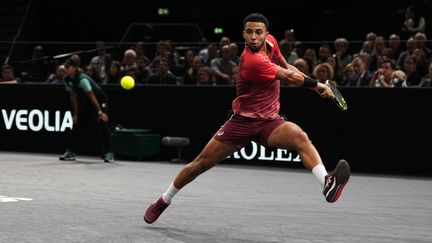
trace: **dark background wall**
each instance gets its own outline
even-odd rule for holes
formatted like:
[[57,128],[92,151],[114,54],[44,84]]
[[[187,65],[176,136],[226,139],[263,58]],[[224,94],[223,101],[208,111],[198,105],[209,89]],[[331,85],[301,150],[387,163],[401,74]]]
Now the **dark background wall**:
[[[348,111],[342,113],[330,99],[323,100],[307,89],[283,87],[281,91],[281,114],[286,115],[288,119],[300,125],[309,135],[311,140],[320,152],[325,162],[331,169],[340,158],[348,159],[354,172],[391,173],[426,175],[432,175],[427,169],[431,161],[430,138],[432,134],[432,117],[426,114],[430,108],[432,89],[395,89],[341,88],[349,106]],[[138,86],[129,92],[116,86],[103,86],[110,98],[111,124],[119,124],[128,128],[142,128],[151,129],[162,136],[185,136],[191,138],[191,145],[185,156],[189,159],[193,159],[227,118],[227,112],[235,95],[235,87],[163,86]],[[9,112],[13,109],[32,109],[49,110],[53,121],[53,112],[57,110],[64,112],[68,109],[68,96],[61,85],[27,85],[23,86],[3,85],[0,89],[0,109]],[[65,137],[63,133],[19,131],[14,127],[10,130],[5,129],[4,117],[0,117],[0,150],[43,152],[53,152],[56,156],[64,151]],[[84,135],[79,154],[99,154],[99,144],[95,133],[89,132]],[[162,153],[160,159],[167,159],[168,154]]]
[[[270,30],[278,39],[282,39],[284,30],[294,28],[298,39],[305,42],[328,41],[332,43],[337,37],[345,37],[350,41],[362,41],[368,32],[373,31],[388,37],[390,33],[399,32],[404,18],[404,10],[409,3],[416,2],[422,5],[427,18],[431,19],[431,1],[417,0],[391,1],[387,0],[343,1],[277,1],[271,0],[260,3],[221,0],[217,1],[170,1],[166,0],[152,1],[87,1],[79,0],[67,2],[61,4],[57,1],[29,0],[18,0],[9,2],[1,2],[0,8],[4,15],[11,14],[3,28],[7,28],[8,38],[1,38],[11,42],[23,19],[21,32],[17,39],[18,43],[13,52],[12,59],[23,60],[30,57],[32,48],[39,43],[43,43],[46,49],[47,54],[55,55],[83,48],[83,43],[91,44],[84,48],[94,48],[94,41],[101,40],[113,43],[119,43],[131,23],[195,23],[200,27],[207,41],[219,41],[222,35],[216,35],[213,31],[216,26],[224,28],[224,34],[236,42],[242,42],[241,32],[243,17],[252,12],[260,12],[267,16],[271,24]],[[176,38],[184,40],[186,36],[190,36],[189,42],[199,41],[195,34],[180,30],[171,32],[176,37],[171,37],[175,43]],[[157,8],[169,8],[169,16],[158,16]],[[2,43],[3,49],[8,50],[11,43]],[[25,8],[30,1],[28,15],[25,17]]]

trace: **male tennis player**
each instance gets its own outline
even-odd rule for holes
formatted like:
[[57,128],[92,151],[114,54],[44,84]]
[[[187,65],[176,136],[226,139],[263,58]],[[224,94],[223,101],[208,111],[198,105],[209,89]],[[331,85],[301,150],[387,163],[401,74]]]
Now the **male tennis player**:
[[319,154],[305,132],[297,125],[291,122],[283,120],[278,113],[280,106],[280,80],[287,81],[292,84],[305,87],[314,90],[322,97],[329,97],[331,91],[326,85],[308,77],[286,62],[279,49],[277,41],[268,32],[269,22],[264,16],[258,13],[253,13],[244,18],[244,29],[243,34],[246,44],[240,60],[236,83],[237,97],[232,103],[233,115],[215,134],[198,156],[181,170],[165,193],[147,208],[144,217],[145,222],[150,224],[156,221],[161,214],[170,204],[172,199],[178,191],[202,173],[211,168],[219,162],[243,147],[252,140],[265,146],[285,149],[295,148],[298,152],[305,167],[311,170],[323,188],[324,196],[328,202],[335,202],[339,197],[350,176],[350,169],[348,163],[343,160],[339,161],[334,171],[328,173],[322,162]]

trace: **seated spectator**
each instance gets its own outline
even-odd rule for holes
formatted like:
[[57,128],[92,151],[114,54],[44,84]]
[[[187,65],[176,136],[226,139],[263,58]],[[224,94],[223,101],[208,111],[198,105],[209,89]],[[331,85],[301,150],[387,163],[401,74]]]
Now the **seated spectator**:
[[229,45],[226,45],[222,47],[221,52],[221,57],[214,58],[211,62],[211,68],[212,68],[215,75],[215,80],[216,84],[220,85],[225,84],[231,84],[231,79],[233,67],[238,66],[235,62],[230,59],[230,52]]
[[407,87],[407,81],[406,83],[407,78],[406,73],[401,70],[395,70],[392,75],[392,81],[393,87]]
[[405,20],[403,23],[402,28],[402,32],[405,36],[403,37],[412,37],[418,32],[425,32],[426,24],[425,18],[422,14],[419,8],[414,4],[412,4],[406,8],[405,13]]
[[198,71],[201,67],[205,66],[203,58],[201,55],[198,55],[193,58],[192,66],[188,69],[186,71],[184,78],[183,84],[196,84],[196,76]]
[[108,72],[106,84],[119,84],[121,76],[120,72],[122,67],[120,62],[115,60],[113,60],[110,65],[109,71]]
[[428,66],[428,73],[423,77],[422,77],[420,82],[419,87],[431,87],[432,85],[432,62],[430,62]]
[[63,84],[64,81],[63,80],[66,73],[65,67],[62,63],[61,65],[58,65],[54,73],[50,74],[46,82],[50,84]]
[[34,47],[31,61],[26,69],[27,71],[25,75],[26,77],[25,81],[28,82],[42,82],[46,81],[52,67],[49,61],[49,56],[45,56],[43,47],[39,45]]
[[154,62],[154,64],[156,72],[152,74],[147,78],[146,83],[151,84],[165,84],[176,85],[177,83],[177,79],[175,75],[171,73],[170,69],[169,68],[169,61],[168,59],[163,57],[158,57]]
[[96,43],[97,55],[92,57],[90,60],[90,64],[94,69],[94,73],[92,77],[91,75],[92,78],[97,77],[96,82],[101,84],[102,80],[106,80],[105,75],[106,77],[105,66],[105,60],[107,56],[108,55],[106,50],[105,43],[102,41],[97,41]]
[[352,63],[350,63],[346,65],[342,73],[342,78],[340,82],[338,83],[342,86],[346,85],[350,83],[357,83],[357,82],[359,78],[356,74]]
[[393,73],[396,69],[396,65],[394,61],[387,59],[381,63],[379,68],[377,70],[373,75],[370,81],[370,87],[393,87],[393,80],[392,82],[393,77]]
[[148,66],[149,63],[141,56],[138,56],[136,60],[136,66],[137,64],[136,73],[136,79],[135,79],[137,83],[144,83],[147,78],[152,74],[151,70]]
[[352,86],[356,87],[363,86],[369,86],[370,80],[372,77],[372,72],[367,68],[368,54],[360,54],[355,57],[354,58],[352,62],[354,70],[358,78],[358,79],[354,80],[357,82],[351,82],[347,83],[347,86]]
[[417,65],[416,61],[412,55],[409,55],[405,58],[403,71],[406,73],[407,77],[407,82],[408,86],[417,86],[420,84],[421,76],[417,70]]
[[198,70],[196,78],[197,78],[197,85],[214,85],[214,77],[213,70],[209,67],[206,66],[202,67]]
[[93,65],[89,64],[86,66],[85,67],[83,72],[91,78],[97,83],[101,83],[100,78],[96,69]]
[[311,48],[309,48],[305,50],[303,57],[310,65],[309,71],[312,72],[318,62],[317,59],[317,55],[315,50]]
[[[311,66],[306,60],[302,58],[298,58],[298,59],[294,61],[293,66],[297,68],[297,69],[305,74],[310,77],[312,76],[310,69],[311,71]],[[281,80],[281,85],[282,85],[294,86],[289,83],[289,82]]]
[[352,62],[352,56],[349,52],[349,43],[347,39],[343,38],[337,38],[334,42],[336,62],[338,66],[337,69],[343,71],[348,64]]
[[313,75],[319,82],[324,83],[327,81],[325,80],[332,80],[334,76],[334,71],[332,67],[329,63],[325,62],[317,65],[313,71]]
[[8,64],[6,64],[2,66],[2,76],[0,80],[0,84],[15,84],[19,83],[19,79],[15,78],[14,74],[14,70],[12,66]]

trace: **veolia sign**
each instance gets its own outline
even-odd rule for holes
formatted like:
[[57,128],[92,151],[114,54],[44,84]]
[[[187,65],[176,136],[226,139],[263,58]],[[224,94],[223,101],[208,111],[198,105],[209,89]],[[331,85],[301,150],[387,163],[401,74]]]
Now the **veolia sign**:
[[49,132],[63,132],[67,129],[72,129],[73,123],[72,115],[70,111],[63,112],[59,111],[51,112],[47,110],[43,110],[35,109],[30,110],[22,109],[18,110],[14,109],[10,110],[2,109],[1,111],[2,119],[2,123],[6,130],[32,131],[37,132],[43,130]]

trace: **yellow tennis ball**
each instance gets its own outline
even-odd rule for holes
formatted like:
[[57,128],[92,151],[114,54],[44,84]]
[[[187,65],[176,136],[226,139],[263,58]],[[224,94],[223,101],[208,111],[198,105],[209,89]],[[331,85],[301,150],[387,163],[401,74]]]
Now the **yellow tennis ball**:
[[124,76],[123,78],[122,76],[120,83],[122,87],[123,88],[127,90],[132,89],[135,85],[135,81],[133,77],[129,76]]

